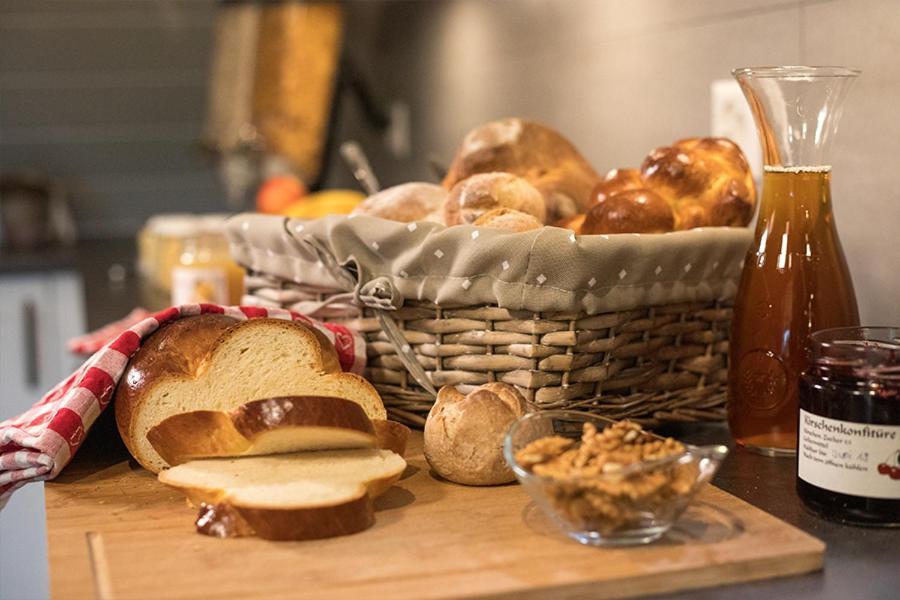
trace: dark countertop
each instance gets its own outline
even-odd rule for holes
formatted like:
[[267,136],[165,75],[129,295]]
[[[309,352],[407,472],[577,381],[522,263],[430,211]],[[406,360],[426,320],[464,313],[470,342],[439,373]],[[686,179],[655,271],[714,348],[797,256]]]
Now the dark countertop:
[[730,437],[726,424],[674,425],[661,432],[694,444],[726,444],[732,449],[714,481],[715,485],[814,536],[826,543],[825,569],[819,573],[681,594],[668,595],[663,598],[679,598],[708,599],[719,598],[727,592],[730,599],[788,598],[847,599],[883,599],[900,598],[900,529],[859,527],[843,525],[824,520],[805,510],[795,492],[795,460],[791,458],[772,458],[763,456],[735,446]]
[[[850,527],[825,521],[805,511],[794,491],[794,459],[764,457],[733,446],[725,424],[679,424],[669,426],[662,432],[695,444],[726,443],[733,449],[713,483],[718,487],[823,540],[827,545],[824,571],[808,575],[664,596],[668,598],[712,599],[727,596],[732,599],[785,598],[831,599],[835,600],[900,598],[900,529]],[[84,275],[88,327],[94,329],[123,316],[141,302],[141,294],[134,268],[135,249],[133,239],[103,242],[82,242],[70,253],[42,259],[32,257],[30,264],[42,265],[43,269],[56,268],[80,270]],[[0,255],[0,272],[22,272],[23,258],[14,264]],[[125,278],[121,281],[111,281],[109,274],[112,265],[125,267]],[[151,309],[159,306],[144,306]]]

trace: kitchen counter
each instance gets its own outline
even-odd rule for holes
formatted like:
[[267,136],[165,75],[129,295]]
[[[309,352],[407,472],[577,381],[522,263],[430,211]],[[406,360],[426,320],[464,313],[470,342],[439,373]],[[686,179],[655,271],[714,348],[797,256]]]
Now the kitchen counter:
[[[764,457],[733,446],[725,424],[680,424],[667,427],[663,432],[695,444],[728,443],[733,449],[714,482],[715,485],[824,541],[827,545],[824,571],[807,575],[668,596],[664,598],[718,598],[727,593],[729,598],[808,598],[840,600],[870,598],[896,598],[900,587],[900,530],[843,526],[822,520],[805,511],[794,491],[794,460]],[[134,244],[132,240],[80,244],[70,265],[84,273],[88,326],[92,329],[125,315],[138,303],[140,296],[134,269]],[[125,267],[125,278],[120,281],[112,281],[108,275],[113,264]],[[0,272],[4,268],[0,258]]]

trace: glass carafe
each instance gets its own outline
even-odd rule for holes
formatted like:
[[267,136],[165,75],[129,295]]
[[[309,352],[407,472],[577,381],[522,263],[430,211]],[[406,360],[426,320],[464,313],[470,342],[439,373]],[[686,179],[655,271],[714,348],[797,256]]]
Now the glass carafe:
[[790,455],[796,451],[798,418],[798,380],[808,362],[809,334],[819,329],[858,325],[859,317],[852,282],[834,224],[830,188],[830,146],[836,132],[846,92],[860,72],[842,67],[787,67],[741,68],[733,72],[750,104],[761,139],[764,156],[762,195],[754,242],[748,251],[735,305],[731,339],[728,390],[729,401],[728,418],[732,434],[738,443],[770,455]]

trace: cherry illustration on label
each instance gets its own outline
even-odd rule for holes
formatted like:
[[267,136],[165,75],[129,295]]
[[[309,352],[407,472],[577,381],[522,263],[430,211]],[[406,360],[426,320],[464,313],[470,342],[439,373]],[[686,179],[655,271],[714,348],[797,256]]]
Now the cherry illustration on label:
[[877,468],[879,474],[889,477],[894,480],[900,480],[900,449],[891,455],[883,462],[878,465]]

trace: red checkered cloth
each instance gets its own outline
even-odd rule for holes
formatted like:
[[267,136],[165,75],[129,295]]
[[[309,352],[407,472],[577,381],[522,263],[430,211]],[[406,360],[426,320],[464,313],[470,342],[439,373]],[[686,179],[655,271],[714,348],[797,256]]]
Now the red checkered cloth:
[[228,307],[206,304],[193,304],[169,308],[146,318],[123,331],[94,354],[74,373],[55,387],[22,415],[0,422],[0,509],[14,491],[28,482],[52,479],[69,463],[83,442],[89,429],[111,400],[117,383],[124,371],[128,361],[147,337],[162,326],[183,317],[212,313],[223,314],[242,320],[265,317],[301,321],[316,327],[334,343],[342,370],[361,374],[365,364],[365,342],[360,334],[344,326],[321,323],[303,315],[281,309],[254,307]]
[[128,315],[121,319],[110,323],[94,331],[70,339],[67,344],[68,350],[75,354],[89,355],[98,351],[107,343],[116,337],[126,329],[146,319],[151,313],[145,309],[139,307],[132,310]]

